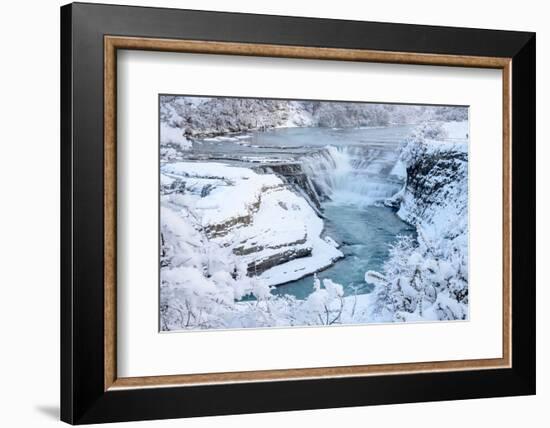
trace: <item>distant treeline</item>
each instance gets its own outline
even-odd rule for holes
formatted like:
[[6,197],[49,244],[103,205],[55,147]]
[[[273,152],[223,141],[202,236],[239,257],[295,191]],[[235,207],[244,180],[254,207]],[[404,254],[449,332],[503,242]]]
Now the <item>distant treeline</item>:
[[276,127],[291,126],[305,127],[312,126],[338,128],[368,126],[386,126],[392,124],[413,124],[429,121],[460,121],[468,119],[468,107],[385,104],[353,102],[303,101],[245,98],[168,96],[160,96],[160,117],[162,122],[172,127],[180,128],[185,135],[194,136],[216,135],[225,133],[267,129]]

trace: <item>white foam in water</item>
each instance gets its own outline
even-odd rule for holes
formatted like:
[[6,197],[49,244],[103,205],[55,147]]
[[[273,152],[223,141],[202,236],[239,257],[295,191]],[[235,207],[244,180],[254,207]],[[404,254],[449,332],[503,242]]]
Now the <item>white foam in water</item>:
[[340,204],[366,206],[375,204],[395,194],[403,186],[403,180],[391,175],[398,160],[398,150],[389,150],[382,156],[380,150],[367,147],[347,146],[338,147],[334,146],[328,146],[322,150],[303,159],[304,168],[324,194],[329,197],[332,201]]

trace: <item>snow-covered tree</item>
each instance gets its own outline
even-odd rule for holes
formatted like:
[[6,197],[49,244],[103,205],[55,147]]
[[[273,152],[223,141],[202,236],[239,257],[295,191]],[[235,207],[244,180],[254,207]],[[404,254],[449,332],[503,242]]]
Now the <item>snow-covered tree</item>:
[[252,130],[262,130],[284,126],[312,126],[338,128],[369,126],[385,126],[391,124],[413,124],[425,121],[434,121],[467,120],[468,110],[464,107],[436,106],[424,106],[346,102],[303,101],[250,98],[160,96],[160,121],[169,129],[177,129],[179,133],[188,137],[200,137]]

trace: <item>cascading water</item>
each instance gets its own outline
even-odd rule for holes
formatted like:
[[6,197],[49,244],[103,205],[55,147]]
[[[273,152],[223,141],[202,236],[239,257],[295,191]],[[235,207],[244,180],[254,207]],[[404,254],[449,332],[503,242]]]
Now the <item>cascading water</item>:
[[[355,128],[336,130],[324,128],[283,128],[262,132],[251,133],[246,144],[203,140],[193,152],[194,156],[218,161],[223,158],[230,163],[245,158],[244,166],[250,166],[249,160],[254,159],[267,170],[280,171],[281,165],[301,163],[302,170],[308,181],[308,188],[314,189],[321,204],[325,237],[330,237],[338,243],[345,257],[317,275],[321,279],[328,278],[343,285],[345,295],[369,293],[372,289],[364,280],[365,272],[369,270],[380,271],[388,255],[389,245],[395,242],[397,235],[415,235],[415,229],[398,218],[393,209],[383,206],[382,202],[402,189],[405,182],[405,172],[399,161],[400,145],[409,133],[411,127],[390,127],[375,129],[365,129]],[[276,294],[290,294],[299,299],[307,297],[313,289],[313,279],[311,275],[296,281],[281,285],[271,291]],[[287,171],[291,177],[294,171]],[[298,184],[297,193],[302,189]]]
[[402,188],[404,179],[395,173],[398,160],[398,151],[370,147],[348,146],[328,146],[302,159],[303,169],[313,182],[321,197],[336,204],[347,205],[369,206],[382,201],[392,196]]

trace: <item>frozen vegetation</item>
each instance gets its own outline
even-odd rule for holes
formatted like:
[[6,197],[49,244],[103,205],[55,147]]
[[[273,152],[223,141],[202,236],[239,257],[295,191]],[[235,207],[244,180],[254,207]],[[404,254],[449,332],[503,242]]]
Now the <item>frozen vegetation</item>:
[[[245,99],[181,97],[162,97],[160,115],[161,169],[160,264],[161,268],[160,309],[162,330],[321,325],[406,321],[459,320],[468,318],[467,109],[459,108]],[[350,203],[350,199],[368,206],[390,206],[403,221],[416,229],[415,236],[397,236],[380,271],[364,271],[365,286],[374,287],[370,293],[351,293],[333,278],[320,278],[316,274],[338,263],[345,256],[340,243],[327,234],[323,210],[324,203]],[[243,156],[240,161],[198,160],[191,156],[195,144],[203,142],[240,144],[251,137],[242,131],[289,127],[342,127],[383,126],[402,123],[416,124],[413,132],[391,151],[381,146],[366,150],[350,147],[324,147],[287,158]],[[309,291],[304,298],[272,292],[275,287],[306,277]]]
[[178,129],[181,134],[187,136],[214,136],[252,130],[263,130],[280,127],[322,127],[335,128],[381,126],[401,124],[418,124],[428,120],[449,121],[463,121],[468,119],[468,108],[456,107],[438,107],[409,105],[308,101],[294,101],[267,99],[235,98],[223,98],[163,96],[161,100],[160,115],[161,122],[170,127]]

